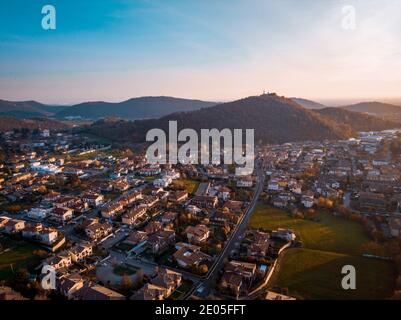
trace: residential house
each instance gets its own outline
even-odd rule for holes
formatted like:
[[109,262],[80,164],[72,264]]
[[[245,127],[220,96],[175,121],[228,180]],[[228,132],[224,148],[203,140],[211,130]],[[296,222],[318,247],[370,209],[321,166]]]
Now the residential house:
[[104,196],[100,194],[92,192],[85,192],[82,196],[82,200],[90,205],[90,206],[95,207],[96,207],[102,204],[104,200]]
[[117,179],[112,182],[113,186],[113,190],[114,189],[118,191],[121,192],[128,190],[130,187],[130,185],[128,181],[125,177],[122,177]]
[[177,212],[173,212],[169,211],[164,213],[161,219],[162,223],[167,224],[173,223],[175,220],[178,214]]
[[249,188],[253,186],[254,180],[253,182],[253,177],[250,175],[246,176],[241,176],[237,178],[236,182],[236,186],[239,187]]
[[128,238],[124,240],[124,244],[125,243],[136,246],[137,245],[142,242],[146,241],[148,237],[147,233],[143,231],[133,231],[128,237]]
[[203,208],[213,209],[217,206],[218,202],[218,198],[215,196],[196,196],[192,199],[191,204]]
[[59,235],[57,230],[55,229],[49,228],[45,228],[39,233],[38,237],[40,242],[46,244],[46,245],[50,245],[56,242],[58,238]]
[[133,295],[130,299],[133,300],[164,300],[168,295],[168,289],[165,288],[158,285],[150,284],[152,283],[147,283]]
[[56,199],[55,203],[54,201],[54,206],[57,208],[66,208],[71,207],[76,204],[76,202],[80,200],[79,198],[68,196],[64,196]]
[[148,223],[144,229],[145,232],[149,235],[154,233],[163,229],[163,226],[161,222],[157,221],[152,221]]
[[242,278],[248,280],[246,281],[250,281],[253,280],[256,274],[257,266],[255,263],[251,263],[240,261],[233,261],[235,260],[228,262],[225,267],[225,271],[228,272],[232,272],[241,275]]
[[238,213],[242,213],[243,209],[243,203],[242,201],[230,200],[224,203],[224,207],[228,208],[231,212]]
[[52,203],[56,201],[56,200],[60,198],[60,193],[54,191],[50,191],[50,192],[43,196],[43,201],[50,203]]
[[38,220],[42,220],[49,216],[51,212],[51,209],[41,208],[32,208],[27,212],[27,216],[32,219]]
[[231,272],[224,272],[224,273],[220,281],[219,286],[222,290],[227,291],[228,291],[232,294],[238,299],[240,295],[242,290],[241,289],[243,285],[243,279],[241,275]]
[[121,203],[125,206],[131,205],[133,203],[138,200],[142,199],[142,197],[143,197],[141,192],[131,192],[125,195],[120,199],[120,203]]
[[156,187],[166,188],[172,183],[172,179],[169,177],[165,176],[165,177],[159,179],[155,179],[153,182],[153,185]]
[[57,254],[57,255],[47,259],[45,263],[46,263],[51,266],[56,270],[58,270],[62,268],[67,268],[72,265],[72,260],[70,254],[66,252],[64,252]]
[[210,222],[214,224],[223,225],[227,223],[232,224],[237,224],[240,218],[240,214],[226,207],[221,208],[223,209],[217,209],[217,210],[211,218]]
[[142,217],[146,214],[147,208],[146,206],[141,206],[143,205],[136,207],[131,209],[122,216],[122,223],[125,224],[130,225],[134,225],[138,223]]
[[25,227],[25,228],[22,232],[22,236],[26,238],[41,242],[48,245],[52,244],[57,240],[58,236],[58,231],[55,229],[50,228],[46,228],[41,224],[32,224]]
[[270,191],[279,191],[280,189],[279,184],[277,179],[273,179],[273,178],[269,180],[267,190]]
[[151,283],[158,286],[166,289],[166,297],[170,296],[174,291],[177,287],[179,287],[182,282],[182,274],[168,269],[164,269],[158,273],[156,277],[151,280]]
[[359,208],[361,211],[372,212],[385,212],[386,210],[386,199],[384,195],[385,194],[378,193],[364,192],[360,192],[358,200],[359,204]]
[[230,199],[230,195],[231,191],[229,188],[225,187],[220,187],[218,191],[218,198],[223,199],[221,200],[226,201]]
[[165,251],[169,246],[174,244],[175,242],[175,232],[172,230],[161,230],[149,235],[146,241],[147,246],[150,248],[153,254],[159,254]]
[[93,240],[96,240],[105,237],[112,232],[112,226],[111,224],[106,222],[102,224],[98,222],[94,222],[96,223],[92,224],[85,228],[85,232],[88,237]]
[[251,239],[251,243],[247,248],[247,255],[250,256],[264,258],[268,252],[268,250],[270,246],[270,235],[267,233],[256,230],[252,230],[247,233],[247,239]]
[[256,264],[239,261],[231,261],[226,264],[224,273],[220,281],[220,287],[224,290],[228,290],[238,298],[242,293],[247,293],[247,289],[252,283],[255,277],[257,268]]
[[25,221],[23,220],[11,219],[7,221],[4,227],[4,231],[9,234],[13,234],[21,232],[25,227]]
[[107,218],[114,218],[122,212],[123,208],[124,208],[122,203],[118,201],[113,203],[112,203],[102,208],[101,213],[102,217]]
[[206,242],[209,236],[210,232],[207,226],[201,224],[194,227],[192,226],[188,226],[185,231],[186,236],[188,240],[188,242],[197,244],[204,243]]
[[185,243],[177,243],[176,246],[177,251],[173,255],[173,257],[180,267],[189,268],[193,266],[197,266],[203,262],[208,260],[212,260],[210,256],[200,251],[201,248],[197,246]]
[[112,290],[98,284],[90,283],[85,283],[82,287],[73,293],[72,292],[72,296],[74,300],[125,300],[126,297]]
[[307,192],[307,193],[302,195],[301,200],[301,202],[305,208],[310,208],[314,206],[314,194],[311,192]]
[[91,255],[92,255],[93,249],[92,245],[88,243],[83,243],[83,242],[77,244],[70,249],[69,250],[70,255],[73,262],[78,262],[82,261],[87,257]]
[[52,216],[53,218],[58,221],[62,223],[63,223],[72,219],[73,217],[73,209],[65,207],[56,207],[53,209]]
[[287,207],[288,203],[288,200],[283,199],[279,197],[274,197],[273,200],[273,206],[280,208],[284,208]]
[[81,276],[77,273],[73,273],[75,274],[68,275],[60,279],[58,289],[61,294],[69,300],[73,299],[74,297],[74,293],[81,289],[84,285],[84,281]]
[[185,191],[176,191],[169,194],[168,200],[174,203],[180,203],[186,201],[188,197],[188,193]]
[[280,228],[279,228],[276,230],[272,231],[271,236],[277,238],[287,241],[292,241],[296,239],[296,235],[295,234],[292,230]]
[[158,203],[159,199],[157,196],[153,196],[149,195],[148,196],[144,196],[142,202],[141,200],[141,204],[145,205],[149,208],[151,208],[155,206]]
[[139,174],[143,176],[153,176],[157,175],[161,173],[161,170],[159,166],[149,166],[151,167],[146,167],[142,168],[139,170]]

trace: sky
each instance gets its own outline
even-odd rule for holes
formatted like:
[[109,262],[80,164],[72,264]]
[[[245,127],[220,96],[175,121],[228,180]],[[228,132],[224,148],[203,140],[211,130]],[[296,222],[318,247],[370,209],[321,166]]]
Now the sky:
[[[262,93],[264,90],[286,96],[336,102],[356,100],[389,100],[401,98],[401,0],[139,0],[2,0],[0,4],[0,99],[17,101],[32,100],[55,104],[67,104],[85,101],[120,101],[139,96],[162,95],[217,101],[226,101]],[[42,29],[42,7],[49,4],[56,8],[56,30]],[[349,6],[355,9],[355,29],[344,28],[344,21],[349,18]]]

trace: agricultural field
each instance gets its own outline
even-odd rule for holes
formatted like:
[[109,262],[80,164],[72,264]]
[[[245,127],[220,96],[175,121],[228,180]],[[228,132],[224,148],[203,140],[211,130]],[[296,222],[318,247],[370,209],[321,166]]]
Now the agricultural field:
[[[278,266],[272,279],[272,287],[288,288],[289,294],[302,299],[381,299],[389,297],[392,293],[394,273],[394,269],[391,263],[381,260],[370,259],[357,256],[300,248],[293,248],[284,252],[279,261]],[[341,284],[342,275],[341,270],[344,265],[353,265],[356,270],[356,290],[346,290],[342,289]]]
[[[305,299],[371,299],[386,298],[390,296],[393,288],[394,270],[393,264],[387,261],[370,259],[361,256],[361,245],[369,240],[358,223],[335,217],[325,212],[318,212],[318,222],[293,218],[286,212],[260,204],[255,211],[250,222],[250,227],[268,229],[287,228],[292,229],[303,244],[302,248],[294,248],[286,250],[279,259],[278,266],[269,285],[274,288],[287,288],[290,295]],[[341,289],[341,283],[342,275],[341,270],[344,265],[353,265],[356,269],[356,290],[348,291]]]
[[298,240],[302,241],[304,247],[311,249],[358,255],[362,244],[368,242],[369,238],[365,235],[361,227],[357,222],[353,222],[333,216],[325,212],[318,212],[319,222],[293,218],[286,212],[282,210],[263,205],[259,205],[255,210],[250,222],[250,226],[256,228],[262,228],[270,230],[281,228],[286,228],[291,229],[296,233]]
[[0,280],[5,280],[9,278],[12,274],[12,270],[17,270],[20,268],[31,268],[35,266],[40,261],[40,257],[34,253],[37,250],[42,250],[40,246],[23,241],[15,241],[1,236],[0,241],[1,248],[0,251]]

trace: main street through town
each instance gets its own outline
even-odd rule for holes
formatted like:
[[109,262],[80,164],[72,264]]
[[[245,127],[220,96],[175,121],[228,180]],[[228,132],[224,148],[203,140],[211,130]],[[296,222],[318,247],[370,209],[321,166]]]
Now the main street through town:
[[[211,266],[207,275],[203,276],[196,275],[189,272],[177,269],[176,271],[182,273],[184,277],[194,282],[195,286],[191,291],[187,293],[186,298],[189,298],[196,290],[199,295],[204,296],[208,295],[218,280],[219,274],[231,252],[235,249],[237,244],[241,241],[243,235],[246,230],[248,223],[257,204],[260,195],[263,190],[265,176],[261,166],[260,160],[255,160],[255,168],[257,176],[257,181],[255,186],[253,198],[241,219],[234,229],[231,235],[227,241],[221,253],[217,257],[212,266]],[[145,270],[149,274],[153,274],[157,264],[139,258],[134,256],[128,255],[112,250],[110,258],[118,260]],[[128,192],[138,191],[138,188],[134,188]]]
[[[240,242],[243,235],[247,227],[250,218],[258,202],[258,198],[263,190],[264,182],[264,173],[261,167],[261,164],[259,160],[256,160],[255,163],[256,164],[255,168],[257,175],[257,182],[255,188],[255,192],[252,200],[245,213],[240,221],[237,225],[234,230],[220,254],[214,262],[204,280],[197,286],[192,290],[191,295],[195,290],[201,295],[208,295],[211,289],[215,284],[218,279],[220,270],[224,267],[225,262],[231,252],[235,249],[236,243]],[[190,293],[186,296],[189,297]]]

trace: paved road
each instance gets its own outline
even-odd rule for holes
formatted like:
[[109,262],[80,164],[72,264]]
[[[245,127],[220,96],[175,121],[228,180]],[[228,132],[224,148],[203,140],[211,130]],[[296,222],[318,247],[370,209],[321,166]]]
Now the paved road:
[[260,162],[261,161],[257,160],[256,165],[256,171],[258,179],[256,184],[254,196],[247,210],[241,220],[237,225],[225,246],[220,254],[210,269],[209,272],[205,278],[193,291],[197,290],[202,288],[202,295],[207,295],[215,284],[219,276],[219,272],[224,266],[225,261],[228,256],[233,249],[235,249],[235,244],[241,241],[241,237],[244,233],[247,227],[250,218],[257,204],[260,193],[263,191],[264,181],[264,175],[263,171],[260,167]]

